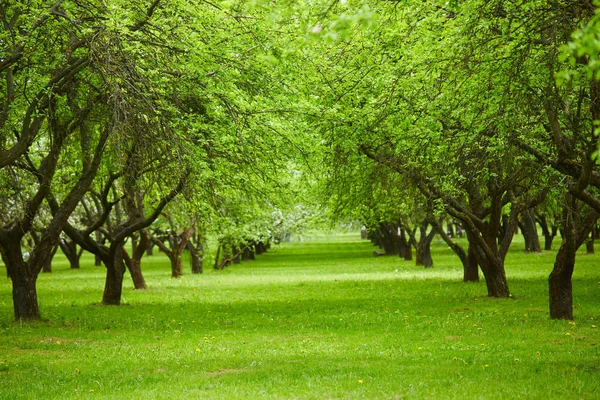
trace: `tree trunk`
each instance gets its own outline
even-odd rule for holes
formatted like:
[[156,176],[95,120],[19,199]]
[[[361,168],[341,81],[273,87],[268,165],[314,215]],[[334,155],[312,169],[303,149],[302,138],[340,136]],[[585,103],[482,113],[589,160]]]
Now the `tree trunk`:
[[146,246],[146,254],[147,256],[151,256],[153,255],[153,251],[154,245],[153,241],[149,240]]
[[198,240],[198,246],[194,245],[191,240],[187,245],[190,253],[191,268],[192,274],[199,274],[203,273],[203,252],[202,243]]
[[[450,219],[447,223],[447,235],[451,238],[455,238],[456,236],[456,234],[453,221],[451,220]],[[443,229],[443,227],[440,228]]]
[[215,257],[215,261],[213,267],[215,269],[219,269],[219,261],[221,250],[222,245],[219,245],[217,249],[216,255]]
[[108,257],[106,257],[105,263],[107,271],[102,303],[104,305],[120,305],[122,293],[123,280],[125,268],[122,256],[122,243],[114,248],[111,246]]
[[203,261],[201,257],[199,257],[192,252],[190,252],[191,258],[191,269],[193,274],[202,274],[203,272]]
[[[123,249],[123,259],[132,279],[134,286],[135,290],[145,290],[148,288],[141,270],[141,257],[135,257],[137,249],[134,243],[134,249],[133,251],[134,257],[129,257],[128,253]],[[139,248],[139,251],[143,254],[145,249]]]
[[77,244],[73,241],[60,240],[59,243],[61,249],[69,261],[71,269],[80,269],[80,257],[81,253],[78,252],[77,248]]
[[255,254],[250,245],[247,245],[244,249],[242,255],[242,260],[255,260]]
[[562,244],[555,259],[554,268],[550,275],[548,280],[549,286],[549,299],[550,317],[553,319],[564,319],[573,320],[572,293],[572,274],[574,270],[576,250],[565,240]]
[[476,244],[469,244],[469,246],[466,257],[463,270],[463,282],[480,282],[479,273],[479,266],[474,252],[472,247]]
[[177,253],[170,256],[171,268],[172,275],[170,276],[173,278],[179,278],[183,275],[182,260],[181,253]]
[[522,231],[525,241],[525,250],[529,252],[541,252],[541,248],[538,235],[536,226],[535,211],[534,209],[530,209],[522,212],[522,226],[521,224]]
[[406,236],[406,232],[404,228],[400,228],[400,233],[398,238],[398,242],[399,256],[405,260],[412,260],[412,251],[410,245],[407,240]]
[[136,290],[147,290],[147,285],[141,269],[141,261],[147,248],[147,243],[151,241],[148,233],[144,229],[138,233],[135,233],[130,236],[131,240],[131,249],[132,255],[130,258],[125,248],[123,251],[123,258],[131,277]]
[[235,247],[233,247],[232,250],[233,256],[232,260],[233,264],[240,264],[241,262],[239,250]]
[[53,246],[49,256],[47,260],[43,263],[42,270],[43,273],[51,273],[52,271],[52,261],[58,249],[58,246]]
[[12,285],[13,305],[15,320],[19,321],[40,320],[40,313],[38,304],[36,283],[37,279],[37,270],[28,262],[24,261],[20,243],[21,237],[12,237],[3,237],[0,249],[2,259],[7,269],[7,273],[11,279]]
[[574,269],[577,249],[581,246],[594,226],[599,215],[595,210],[591,209],[585,212],[585,214],[581,212],[581,203],[572,198],[570,204],[564,204],[563,209],[562,224],[564,233],[563,241],[556,257],[553,270],[549,276],[548,281],[549,285],[550,315],[552,319],[573,319],[572,294],[572,276]]
[[[509,297],[510,293],[504,269],[504,260],[498,255],[491,259],[487,258],[485,251],[478,246],[480,245],[470,246],[470,247],[475,255],[475,258],[480,266],[484,276],[489,297],[504,298]],[[498,232],[488,232],[488,235],[492,235],[496,236]],[[485,238],[490,241],[494,239],[490,237]],[[475,233],[468,233],[468,235],[475,235]]]
[[594,243],[597,235],[595,226],[593,226],[590,233],[588,238],[586,241],[586,253],[589,254],[594,254]]
[[35,276],[27,276],[30,274],[13,274],[12,285],[13,302],[15,319],[18,321],[23,320],[40,320],[40,314],[37,297],[36,278]]
[[503,298],[511,296],[510,294],[504,270],[503,265],[501,266],[494,266],[486,271],[484,271],[484,274],[489,297]]
[[[417,247],[417,265],[422,265],[426,268],[433,267],[433,262],[431,254],[431,250],[430,246],[432,241],[435,236],[436,231],[432,228],[428,234],[427,230],[430,224],[429,219],[425,219],[422,223],[420,227],[420,236],[419,241]],[[419,264],[419,259],[422,262]]]
[[556,225],[553,225],[551,230],[548,225],[547,219],[545,215],[537,215],[537,221],[542,229],[542,233],[544,237],[544,250],[548,251],[552,250],[552,246],[553,240],[557,233],[557,229]]
[[141,261],[135,258],[131,258],[131,265],[128,265],[130,274],[136,290],[147,290],[147,285],[141,269]]
[[[95,234],[95,238],[96,242],[103,245],[104,244],[106,239],[105,239],[100,231],[96,231]],[[102,259],[99,254],[95,254],[95,266],[102,266]]]

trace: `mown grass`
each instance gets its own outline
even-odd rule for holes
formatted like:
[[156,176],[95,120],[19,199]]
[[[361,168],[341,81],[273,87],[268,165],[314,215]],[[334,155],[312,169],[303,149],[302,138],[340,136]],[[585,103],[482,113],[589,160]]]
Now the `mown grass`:
[[600,397],[600,273],[597,256],[579,256],[574,280],[575,322],[553,321],[548,318],[546,281],[555,253],[524,254],[520,242],[514,245],[506,267],[514,298],[501,300],[485,298],[485,283],[461,284],[461,271],[455,258],[439,241],[434,244],[434,269],[424,270],[394,257],[373,257],[371,244],[347,235],[299,243],[285,243],[253,261],[218,272],[209,270],[202,276],[186,275],[182,280],[170,280],[168,262],[162,254],[142,260],[150,290],[134,291],[127,279],[124,297],[128,305],[113,307],[98,306],[103,286],[104,268],[92,266],[91,257],[84,258],[82,270],[69,270],[65,258],[57,257],[53,273],[39,277],[39,296],[44,322],[22,324],[13,322],[9,280],[0,281],[0,399],[81,398],[158,399],[307,398],[448,398],[457,399],[572,398],[591,399]]

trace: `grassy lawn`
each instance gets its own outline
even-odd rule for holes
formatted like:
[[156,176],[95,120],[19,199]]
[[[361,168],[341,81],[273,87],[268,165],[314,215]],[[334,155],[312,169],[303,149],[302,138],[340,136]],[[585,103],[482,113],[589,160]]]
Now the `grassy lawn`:
[[41,275],[37,285],[43,322],[24,324],[13,323],[10,281],[0,278],[0,399],[83,398],[155,399],[324,398],[583,399],[600,398],[600,270],[597,255],[578,257],[574,280],[575,322],[549,320],[547,306],[547,278],[556,252],[525,254],[521,243],[515,243],[507,261],[507,274],[514,299],[486,299],[485,283],[463,284],[458,261],[440,241],[434,242],[434,269],[424,270],[396,257],[372,257],[373,246],[354,235],[283,244],[254,260],[219,272],[209,270],[202,276],[187,275],[181,280],[171,280],[168,261],[162,254],[142,260],[149,291],[135,292],[127,275],[124,292],[124,307],[100,307],[105,269],[93,266],[91,257],[84,258],[82,270],[69,270],[65,259],[57,255],[52,274]]

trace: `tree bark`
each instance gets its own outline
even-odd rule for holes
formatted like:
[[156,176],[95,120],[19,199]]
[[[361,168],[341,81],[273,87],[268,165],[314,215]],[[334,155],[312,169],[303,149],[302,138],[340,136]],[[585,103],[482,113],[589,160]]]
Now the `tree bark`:
[[148,256],[152,256],[153,254],[154,243],[152,241],[148,241],[146,248],[146,255]]
[[431,254],[431,243],[436,233],[435,229],[432,228],[428,234],[427,230],[430,224],[430,218],[433,218],[428,216],[422,223],[419,228],[420,230],[420,236],[418,245],[417,250],[417,261],[420,253],[420,258],[424,267],[427,268],[433,267],[433,262]]
[[[141,257],[130,257],[127,252],[123,249],[123,259],[132,279],[134,286],[135,290],[147,290],[147,285],[141,269]],[[144,248],[140,248],[142,255],[145,250]],[[135,251],[133,251],[133,252],[135,256]]]
[[558,229],[554,224],[551,230],[549,226],[546,217],[547,216],[539,214],[537,217],[537,221],[542,229],[542,233],[544,237],[544,250],[548,251],[552,250],[552,246],[553,240],[557,233]]
[[195,229],[193,226],[188,229],[185,229],[179,234],[172,232],[169,237],[169,243],[171,248],[167,248],[162,241],[155,239],[152,240],[159,248],[162,251],[167,255],[171,262],[171,278],[179,278],[183,276],[182,259],[182,254],[184,250],[188,245],[190,239],[194,233]]
[[233,256],[232,260],[233,264],[241,264],[240,253],[237,247],[233,247],[232,250]]
[[52,271],[52,261],[58,249],[58,246],[53,246],[49,256],[48,258],[44,263],[42,267],[42,272],[45,273],[51,273]]
[[168,257],[170,258],[171,266],[171,273],[172,271],[171,277],[174,278],[179,278],[184,275],[183,274],[182,260],[181,253],[173,256],[174,257]]
[[123,279],[125,270],[124,261],[122,256],[123,252],[123,243],[110,250],[108,257],[104,260],[107,271],[103,296],[102,301],[102,305],[120,305],[122,293]]
[[201,240],[198,235],[196,240],[197,244],[194,244],[192,239],[186,244],[190,254],[191,270],[193,274],[203,274],[203,245]]
[[404,259],[405,260],[412,260],[412,252],[409,244],[406,238],[406,233],[404,228],[400,228],[400,232],[398,236],[398,251],[399,257]]
[[586,241],[586,253],[589,254],[593,254],[595,253],[594,248],[594,243],[597,235],[595,226],[593,226],[591,230],[588,238]]
[[466,260],[464,264],[464,268],[463,279],[464,282],[480,282],[479,273],[479,266],[473,248],[476,245],[470,243],[467,253]]
[[251,245],[246,245],[242,253],[242,260],[255,260],[255,254],[253,250]]
[[69,261],[71,269],[80,269],[80,257],[81,253],[77,249],[77,245],[74,241],[70,240],[69,241],[60,239],[59,244],[62,251],[65,255]]
[[555,260],[554,267],[548,279],[550,300],[549,304],[550,312],[551,319],[564,319],[573,320],[572,295],[572,274],[574,270],[576,249],[569,245],[568,241],[564,241],[561,246],[558,252]]
[[124,260],[133,282],[136,290],[147,290],[147,285],[141,269],[141,261],[147,248],[147,243],[150,242],[149,233],[145,230],[143,230],[138,233],[135,233],[130,236],[131,240],[131,250],[132,254],[130,258],[128,254],[124,249],[123,254]]
[[525,250],[529,252],[541,252],[541,248],[537,231],[536,227],[535,210],[530,208],[522,213],[522,231],[525,241]]
[[576,254],[577,249],[582,245],[591,230],[595,224],[599,214],[594,210],[588,210],[582,217],[580,213],[580,206],[574,198],[570,203],[563,206],[563,221],[564,239],[558,252],[555,261],[554,267],[548,279],[549,289],[549,300],[550,317],[553,319],[564,319],[573,320],[572,275],[574,270]]
[[448,232],[445,232],[441,223],[437,223],[434,219],[434,227],[442,238],[450,248],[457,256],[460,260],[463,267],[463,282],[479,282],[478,265],[470,243],[467,253],[458,243],[454,242]]

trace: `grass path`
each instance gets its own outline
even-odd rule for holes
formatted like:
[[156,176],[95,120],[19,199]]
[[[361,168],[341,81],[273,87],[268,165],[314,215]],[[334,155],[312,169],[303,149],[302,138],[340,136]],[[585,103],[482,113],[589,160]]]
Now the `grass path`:
[[577,322],[548,320],[546,279],[555,253],[523,254],[516,244],[509,257],[507,272],[514,299],[486,299],[484,283],[463,285],[455,257],[439,242],[434,245],[434,268],[426,271],[395,257],[372,257],[372,246],[349,235],[307,242],[282,244],[253,262],[178,280],[169,279],[168,260],[162,255],[142,260],[150,290],[136,293],[127,279],[124,295],[128,305],[117,307],[99,307],[105,270],[91,266],[91,258],[84,259],[81,271],[68,270],[65,258],[57,258],[52,275],[41,275],[38,286],[43,323],[13,324],[9,280],[0,280],[0,399],[85,399],[89,398],[148,399],[323,398],[548,399],[600,399],[600,270],[597,256],[579,256],[574,285]]

